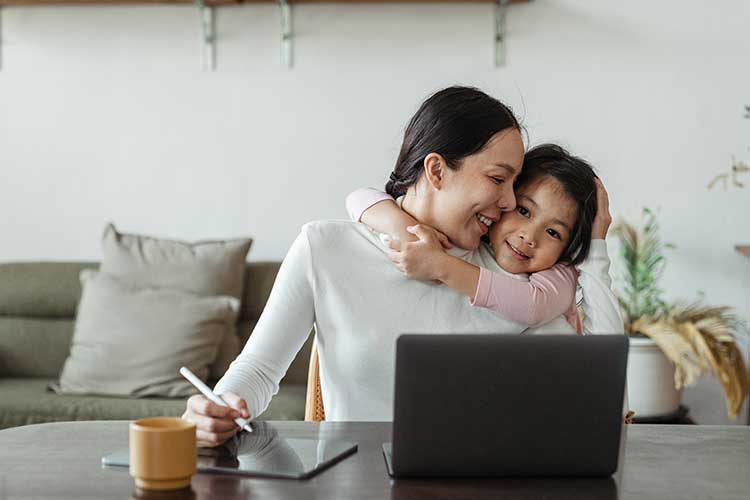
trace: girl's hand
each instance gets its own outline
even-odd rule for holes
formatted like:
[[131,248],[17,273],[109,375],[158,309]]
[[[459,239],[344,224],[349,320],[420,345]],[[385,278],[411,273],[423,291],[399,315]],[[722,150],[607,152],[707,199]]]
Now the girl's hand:
[[409,278],[423,280],[440,280],[441,260],[446,256],[445,249],[453,247],[447,237],[438,231],[426,225],[419,224],[407,227],[407,231],[417,236],[418,242],[401,242],[397,240],[391,240],[389,246],[393,251],[388,253],[388,257],[396,266],[402,272]]
[[612,222],[612,218],[609,211],[609,205],[608,194],[600,179],[595,177],[597,202],[597,212],[592,227],[592,239],[605,239],[609,228]]
[[231,406],[227,407],[219,405],[209,400],[204,395],[193,395],[187,401],[187,408],[182,418],[196,425],[197,446],[202,447],[217,447],[233,436],[239,431],[239,426],[234,422],[235,418],[250,418],[246,402],[234,393],[229,392],[220,396]]

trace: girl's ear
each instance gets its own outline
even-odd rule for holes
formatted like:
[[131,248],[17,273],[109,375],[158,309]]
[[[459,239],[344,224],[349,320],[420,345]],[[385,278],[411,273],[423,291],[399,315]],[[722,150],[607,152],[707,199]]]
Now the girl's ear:
[[436,190],[440,190],[443,187],[444,175],[446,167],[443,157],[437,153],[430,153],[425,157],[423,167],[426,181]]

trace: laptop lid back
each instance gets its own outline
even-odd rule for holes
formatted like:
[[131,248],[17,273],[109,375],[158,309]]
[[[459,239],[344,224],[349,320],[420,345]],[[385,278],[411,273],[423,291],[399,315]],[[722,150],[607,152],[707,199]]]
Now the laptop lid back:
[[418,335],[401,335],[397,342],[392,458],[394,474],[399,476],[610,476],[617,468],[629,339],[623,335],[574,336],[570,335]]

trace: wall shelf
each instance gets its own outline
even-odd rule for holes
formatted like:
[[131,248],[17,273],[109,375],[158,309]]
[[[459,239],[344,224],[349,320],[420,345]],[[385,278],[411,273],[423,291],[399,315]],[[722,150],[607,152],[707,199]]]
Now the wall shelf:
[[[292,25],[292,6],[299,4],[346,3],[351,4],[362,3],[379,4],[416,3],[426,4],[431,3],[489,3],[495,5],[494,14],[495,21],[494,44],[494,64],[497,68],[506,64],[506,19],[507,9],[510,4],[527,2],[531,0],[0,0],[0,17],[2,6],[83,5],[195,5],[199,12],[202,37],[202,66],[204,71],[211,71],[215,69],[216,40],[214,8],[223,6],[268,3],[279,5],[281,23],[280,30],[281,64],[291,68],[293,59],[293,45],[294,35]],[[2,24],[0,20],[0,51],[2,50]],[[0,52],[0,69],[3,54]]]
[[[59,5],[92,4],[130,5],[145,4],[193,4],[194,0],[0,0],[0,5]],[[497,0],[288,0],[288,4],[337,3],[497,3]],[[209,6],[236,5],[258,3],[278,3],[278,0],[205,0],[205,4]],[[530,0],[511,0],[510,3],[522,3],[527,2]]]

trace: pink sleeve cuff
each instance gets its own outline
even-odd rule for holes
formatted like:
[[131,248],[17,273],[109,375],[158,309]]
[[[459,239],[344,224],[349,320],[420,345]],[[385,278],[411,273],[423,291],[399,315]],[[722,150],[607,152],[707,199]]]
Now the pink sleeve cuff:
[[381,201],[389,200],[394,201],[393,197],[382,191],[371,188],[362,188],[354,191],[347,196],[346,201],[346,208],[351,220],[359,222],[364,211]]

